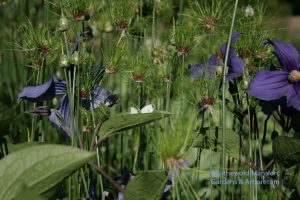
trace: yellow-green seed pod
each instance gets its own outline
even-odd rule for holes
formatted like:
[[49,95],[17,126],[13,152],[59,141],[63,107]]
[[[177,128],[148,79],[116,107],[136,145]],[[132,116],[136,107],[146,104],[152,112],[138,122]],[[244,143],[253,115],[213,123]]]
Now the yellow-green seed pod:
[[107,33],[113,31],[113,27],[110,21],[106,21],[104,24],[103,30],[105,30],[103,31]]
[[67,55],[62,55],[59,62],[59,66],[62,67],[69,67],[69,59]]
[[249,86],[249,81],[245,78],[243,77],[241,84],[241,88],[244,90],[247,90]]
[[59,20],[58,29],[58,30],[63,32],[68,30],[70,26],[69,23],[69,21],[63,14]]
[[80,57],[79,59],[79,54],[76,50],[76,53],[75,51],[71,58],[71,64],[78,65],[79,63]]

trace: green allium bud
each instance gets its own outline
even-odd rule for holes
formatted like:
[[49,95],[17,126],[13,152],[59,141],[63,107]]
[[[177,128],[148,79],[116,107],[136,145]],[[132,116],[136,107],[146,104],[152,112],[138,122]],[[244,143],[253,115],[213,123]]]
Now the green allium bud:
[[111,22],[110,21],[106,21],[104,24],[103,31],[108,33],[109,32],[113,31],[113,27]]
[[71,58],[71,64],[78,65],[79,63],[80,57],[79,59],[79,54],[76,50],[76,53],[75,51]]
[[70,26],[69,23],[69,21],[63,14],[59,20],[58,29],[58,30],[63,32],[68,30]]
[[59,66],[62,67],[68,67],[69,65],[69,59],[67,55],[62,55],[59,62]]

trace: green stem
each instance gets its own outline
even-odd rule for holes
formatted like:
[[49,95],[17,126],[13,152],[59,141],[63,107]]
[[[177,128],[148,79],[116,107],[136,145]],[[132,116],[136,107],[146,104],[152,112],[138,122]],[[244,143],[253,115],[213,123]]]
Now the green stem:
[[[222,168],[224,172],[226,169],[226,158],[225,154],[226,144],[226,95],[226,83],[227,67],[229,55],[231,40],[233,33],[234,25],[236,16],[237,8],[239,0],[236,0],[235,3],[232,19],[229,36],[227,45],[225,58],[222,75],[223,79],[222,80],[222,148]],[[223,200],[225,199],[225,185],[222,185],[222,189],[221,198]]]

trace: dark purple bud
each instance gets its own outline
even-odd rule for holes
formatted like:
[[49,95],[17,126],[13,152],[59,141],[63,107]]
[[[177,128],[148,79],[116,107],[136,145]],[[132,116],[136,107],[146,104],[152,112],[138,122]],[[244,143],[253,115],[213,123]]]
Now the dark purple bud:
[[117,103],[118,99],[118,95],[117,94],[114,94],[110,95],[106,98],[105,103],[108,107],[111,107]]
[[46,116],[50,116],[51,114],[51,110],[49,106],[40,106],[36,108],[34,108],[34,109],[30,111],[26,111],[25,113],[27,113],[43,117]]

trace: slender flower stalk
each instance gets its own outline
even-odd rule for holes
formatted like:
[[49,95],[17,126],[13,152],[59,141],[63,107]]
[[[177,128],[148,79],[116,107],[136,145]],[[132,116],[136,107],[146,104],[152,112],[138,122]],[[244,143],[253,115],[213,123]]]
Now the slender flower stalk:
[[[238,4],[239,0],[236,0],[233,12],[231,24],[227,46],[226,51],[224,64],[222,74],[223,79],[222,80],[222,126],[222,170],[225,171],[226,171],[226,157],[225,153],[226,149],[226,83],[227,65],[229,57],[231,40],[233,34],[234,26],[236,15]],[[222,200],[226,199],[225,198],[225,185],[223,185],[221,193],[222,194],[221,196]]]

